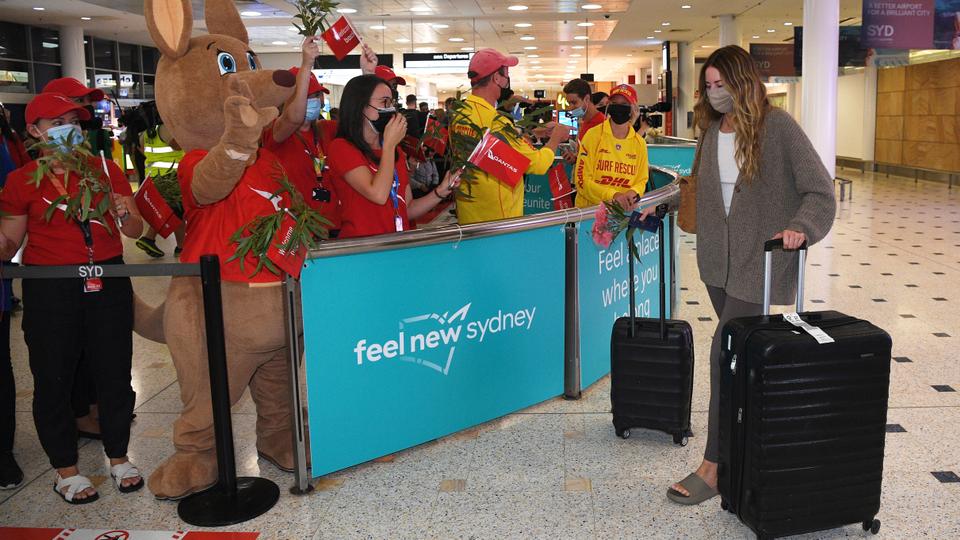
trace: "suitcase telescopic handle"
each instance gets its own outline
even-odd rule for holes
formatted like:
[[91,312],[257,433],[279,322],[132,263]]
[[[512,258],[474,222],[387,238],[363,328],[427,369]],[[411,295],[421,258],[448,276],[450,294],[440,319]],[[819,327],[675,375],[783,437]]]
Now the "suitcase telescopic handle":
[[[763,306],[763,315],[770,315],[771,290],[772,282],[772,251],[777,249],[784,250],[784,245],[782,239],[767,240],[764,245],[764,283]],[[796,298],[796,313],[802,312],[803,307],[804,279],[805,261],[807,250],[807,244],[805,240],[799,248],[797,295]]]

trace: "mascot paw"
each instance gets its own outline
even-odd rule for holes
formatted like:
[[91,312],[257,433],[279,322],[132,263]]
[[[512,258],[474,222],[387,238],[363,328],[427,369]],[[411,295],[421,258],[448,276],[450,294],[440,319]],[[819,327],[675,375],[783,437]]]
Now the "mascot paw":
[[279,469],[285,472],[294,472],[294,452],[292,444],[292,435],[290,431],[286,430],[265,435],[258,435],[257,448],[259,457],[267,461]]
[[217,482],[217,462],[214,452],[192,453],[178,451],[158,467],[150,476],[148,480],[148,487],[157,499],[164,500],[178,500],[211,487]]

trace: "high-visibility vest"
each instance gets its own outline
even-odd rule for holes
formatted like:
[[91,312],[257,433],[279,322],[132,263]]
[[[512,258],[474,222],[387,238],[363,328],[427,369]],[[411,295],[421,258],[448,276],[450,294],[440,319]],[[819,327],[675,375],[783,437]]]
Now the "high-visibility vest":
[[144,137],[145,172],[147,176],[154,177],[161,176],[172,170],[176,170],[179,162],[183,157],[185,153],[183,150],[176,150],[161,138],[158,129],[156,135],[151,137],[145,132]]

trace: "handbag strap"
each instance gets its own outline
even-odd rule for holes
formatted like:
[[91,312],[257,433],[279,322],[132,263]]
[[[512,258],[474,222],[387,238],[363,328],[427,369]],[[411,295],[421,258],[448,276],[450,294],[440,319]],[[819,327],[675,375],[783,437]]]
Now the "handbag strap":
[[707,132],[703,132],[698,140],[697,145],[695,152],[695,158],[691,170],[691,176],[696,176],[698,175],[701,158],[701,154],[703,143]]

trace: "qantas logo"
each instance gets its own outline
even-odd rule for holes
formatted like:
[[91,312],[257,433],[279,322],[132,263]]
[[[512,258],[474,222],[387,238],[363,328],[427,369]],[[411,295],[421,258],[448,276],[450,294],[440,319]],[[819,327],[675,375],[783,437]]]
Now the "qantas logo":
[[494,154],[492,150],[487,150],[487,158],[495,162],[500,164],[514,173],[518,173],[518,168],[506,162],[505,160]]
[[467,320],[473,303],[468,303],[454,311],[434,312],[407,317],[400,321],[396,338],[377,342],[365,339],[357,340],[354,350],[357,366],[395,359],[428,368],[446,376],[450,371],[458,346],[471,341],[482,343],[498,334],[517,331],[529,331],[534,323],[537,307],[505,312],[501,309],[495,314],[473,320]]
[[282,201],[281,195],[275,195],[269,192],[260,190],[250,187],[251,190],[267,200],[273,205],[276,212],[281,210],[280,204]]

